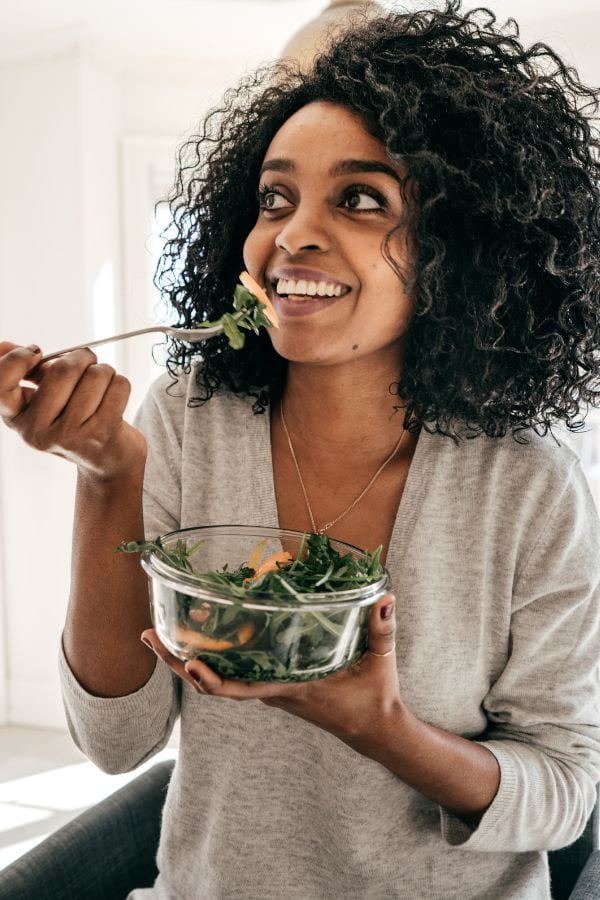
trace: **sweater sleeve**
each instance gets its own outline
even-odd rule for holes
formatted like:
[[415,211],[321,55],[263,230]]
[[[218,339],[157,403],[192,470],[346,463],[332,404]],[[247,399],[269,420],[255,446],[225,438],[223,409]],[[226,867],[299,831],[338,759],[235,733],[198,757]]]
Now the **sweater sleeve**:
[[[158,661],[150,678],[140,689],[126,696],[106,698],[92,695],[81,686],[70,669],[61,644],[59,659],[61,687],[68,727],[75,743],[100,769],[113,774],[132,770],[166,746],[179,712],[181,684],[166,665]],[[177,415],[186,402],[180,398],[165,402],[163,393],[170,381],[162,377],[153,384],[134,420],[134,424],[146,435],[148,446],[148,457],[145,471],[143,500],[145,536],[152,538],[178,528],[180,503],[181,441],[181,424]],[[169,406],[175,414],[169,415]]]
[[62,693],[68,728],[76,745],[98,768],[110,774],[118,774],[132,770],[163,749],[170,736],[179,711],[179,687],[175,682],[175,677],[165,664],[157,663],[148,682],[135,692],[121,697],[98,697],[87,692],[79,683],[71,671],[61,645],[59,659],[59,668]]
[[[146,538],[151,539],[179,528],[181,520],[181,486],[183,433],[186,398],[180,385],[173,386],[169,376],[163,376],[154,382],[134,419],[134,424],[146,437],[148,448],[144,479],[143,497],[144,529]],[[172,387],[175,393],[170,392]]]
[[495,755],[500,767],[501,779],[497,795],[474,830],[440,807],[442,834],[448,844],[467,850],[499,852],[520,852],[556,849],[571,844],[583,831],[596,801],[595,785],[600,779],[600,524],[597,511],[578,459],[572,466],[546,522],[516,578],[513,593],[509,660],[482,703],[489,723],[479,742]]

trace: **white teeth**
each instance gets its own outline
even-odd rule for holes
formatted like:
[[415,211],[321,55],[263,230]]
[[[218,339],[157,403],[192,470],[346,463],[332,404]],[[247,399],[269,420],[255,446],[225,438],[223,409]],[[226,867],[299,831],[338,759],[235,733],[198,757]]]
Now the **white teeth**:
[[344,289],[343,285],[319,281],[301,279],[299,280],[278,278],[276,289],[278,294],[283,295],[306,296],[340,296]]

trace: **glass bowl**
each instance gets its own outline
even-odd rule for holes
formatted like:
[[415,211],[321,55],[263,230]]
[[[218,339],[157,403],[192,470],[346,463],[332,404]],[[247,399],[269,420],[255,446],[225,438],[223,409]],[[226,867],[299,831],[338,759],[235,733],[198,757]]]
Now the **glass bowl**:
[[[171,653],[182,660],[201,659],[221,676],[250,682],[261,681],[295,682],[321,678],[346,668],[360,657],[367,648],[369,609],[391,588],[390,578],[384,567],[380,566],[381,577],[371,583],[349,590],[309,593],[249,590],[229,585],[199,574],[226,568],[231,572],[246,564],[255,546],[261,541],[260,557],[264,560],[273,554],[287,551],[294,560],[300,554],[304,558],[308,534],[283,529],[251,526],[234,525],[190,528],[169,533],[159,539],[167,552],[183,544],[187,549],[194,572],[186,572],[170,563],[156,550],[146,550],[142,555],[141,563],[150,580],[152,620],[158,636]],[[330,539],[331,546],[342,556],[361,557],[364,551],[351,545]]]

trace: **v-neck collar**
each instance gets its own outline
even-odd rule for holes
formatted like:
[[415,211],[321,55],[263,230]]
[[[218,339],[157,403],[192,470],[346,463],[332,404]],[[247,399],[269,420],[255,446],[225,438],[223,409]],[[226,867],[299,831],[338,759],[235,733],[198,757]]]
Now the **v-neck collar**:
[[[421,498],[424,493],[432,463],[430,450],[432,437],[425,429],[421,428],[416,444],[399,506],[395,517],[386,560],[386,568],[391,572],[397,572],[403,563],[410,536],[414,529]],[[261,458],[264,462],[263,475],[263,524],[273,527],[279,526],[275,489],[271,437],[271,405],[260,418],[262,430],[261,438],[262,448]]]

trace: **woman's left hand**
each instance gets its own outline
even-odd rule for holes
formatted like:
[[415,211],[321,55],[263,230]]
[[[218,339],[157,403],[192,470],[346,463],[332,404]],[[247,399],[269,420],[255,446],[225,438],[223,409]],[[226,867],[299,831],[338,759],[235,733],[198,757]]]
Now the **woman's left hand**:
[[166,650],[153,629],[143,631],[142,638],[177,675],[195,686],[200,692],[239,701],[256,699],[304,719],[331,733],[367,756],[369,746],[389,721],[393,720],[402,707],[399,690],[395,651],[395,598],[388,593],[372,607],[369,623],[368,649],[358,661],[342,671],[315,681],[296,683],[264,682],[250,683],[221,677],[200,660],[191,660],[184,664]]

